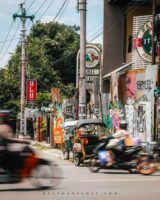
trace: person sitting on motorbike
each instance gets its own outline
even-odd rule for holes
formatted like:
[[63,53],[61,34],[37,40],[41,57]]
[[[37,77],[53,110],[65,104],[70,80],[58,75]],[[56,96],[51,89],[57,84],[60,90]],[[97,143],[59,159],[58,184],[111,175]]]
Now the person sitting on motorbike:
[[112,149],[113,149],[119,152],[123,152],[124,148],[132,146],[134,146],[134,142],[132,137],[127,130],[128,123],[124,120],[123,119],[120,123],[119,129],[114,135],[113,133],[113,138],[110,140],[109,141],[106,147],[109,149],[111,149],[109,152],[111,158],[109,164],[110,165],[112,165],[114,162],[114,156],[112,152]]
[[[76,151],[81,151],[82,153],[82,160],[84,160],[86,155],[85,150],[85,146],[84,148],[85,144],[85,141],[81,138],[81,134],[82,135],[86,132],[85,128],[81,127],[80,128],[76,130],[76,136],[75,134],[73,149]],[[78,143],[81,144],[81,149],[80,146],[78,144]]]
[[20,159],[19,161],[20,155],[19,157],[19,152],[14,150],[11,150],[11,144],[15,143],[19,143],[28,144],[29,142],[27,141],[15,139],[13,137],[13,132],[10,126],[6,124],[0,124],[0,168],[7,170],[14,174],[15,170],[16,171],[20,164]]
[[114,146],[118,143],[121,144],[122,144],[127,147],[128,146],[134,146],[134,143],[132,135],[127,131],[127,129],[128,123],[124,120],[123,119],[120,123],[119,129],[114,135],[113,133],[113,138],[115,139],[110,140],[110,141],[107,146],[109,147]]

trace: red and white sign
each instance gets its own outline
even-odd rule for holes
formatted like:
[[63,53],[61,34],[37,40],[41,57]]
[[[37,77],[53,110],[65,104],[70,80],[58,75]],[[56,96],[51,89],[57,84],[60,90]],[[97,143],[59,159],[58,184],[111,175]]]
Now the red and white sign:
[[37,81],[35,80],[27,80],[27,103],[32,103],[36,101],[37,91]]

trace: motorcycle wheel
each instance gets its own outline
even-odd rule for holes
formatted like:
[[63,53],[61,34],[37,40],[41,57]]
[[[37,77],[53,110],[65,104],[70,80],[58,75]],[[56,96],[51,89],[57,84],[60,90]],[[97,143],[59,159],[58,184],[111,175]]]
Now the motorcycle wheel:
[[95,173],[99,171],[100,169],[99,163],[98,165],[96,158],[95,160],[95,158],[91,158],[90,163],[90,164],[89,168],[92,173]]
[[69,158],[69,150],[66,148],[64,148],[63,151],[63,156],[64,160],[68,160]]
[[31,184],[37,188],[41,188],[45,189],[53,187],[55,187],[57,184],[58,186],[59,180],[56,179],[58,178],[54,176],[54,173],[57,173],[57,169],[56,172],[54,168],[52,165],[39,164],[32,172],[30,178],[30,180]]
[[144,157],[141,158],[137,166],[137,171],[141,174],[145,175],[149,175],[155,173],[157,170],[157,163],[155,159],[149,159],[144,156]]
[[81,157],[80,153],[73,153],[73,157],[74,163],[75,166],[79,166],[81,162]]

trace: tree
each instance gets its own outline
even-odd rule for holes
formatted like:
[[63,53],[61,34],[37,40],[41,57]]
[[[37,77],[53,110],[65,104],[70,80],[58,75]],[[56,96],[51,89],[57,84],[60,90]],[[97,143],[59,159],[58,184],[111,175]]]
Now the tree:
[[[45,24],[37,22],[31,29],[31,31],[27,39],[27,50],[28,63],[26,71],[26,79],[29,78],[37,79],[37,90],[39,94],[37,102],[37,106],[40,107],[43,102],[48,102],[48,96],[50,93],[52,87],[60,87],[62,92],[62,96],[69,97],[73,93],[75,85],[76,73],[76,56],[79,49],[79,35],[77,32],[80,28],[76,26],[67,26],[67,25],[50,22]],[[0,102],[1,108],[13,109],[13,107],[16,111],[19,109],[20,101],[20,72],[21,66],[20,62],[21,58],[21,47],[22,46],[18,45],[15,53],[9,61],[5,69],[0,69],[0,83],[1,87],[0,96]]]

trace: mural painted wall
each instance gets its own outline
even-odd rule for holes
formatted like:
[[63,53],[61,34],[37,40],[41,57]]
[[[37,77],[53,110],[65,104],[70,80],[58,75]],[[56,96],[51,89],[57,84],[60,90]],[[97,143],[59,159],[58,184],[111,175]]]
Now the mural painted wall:
[[152,128],[154,124],[154,91],[156,83],[157,70],[157,66],[148,65],[145,69],[139,70],[130,70],[126,75],[127,98],[127,103],[125,106],[126,118],[128,122],[129,126],[129,130],[133,135],[135,137],[140,137],[143,142],[150,141],[152,140]]
[[136,71],[130,70],[126,73],[126,81],[127,95],[126,93],[127,99],[127,104],[133,103],[135,101],[136,97]]

